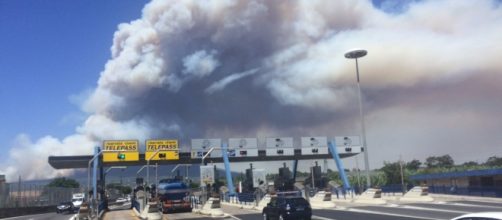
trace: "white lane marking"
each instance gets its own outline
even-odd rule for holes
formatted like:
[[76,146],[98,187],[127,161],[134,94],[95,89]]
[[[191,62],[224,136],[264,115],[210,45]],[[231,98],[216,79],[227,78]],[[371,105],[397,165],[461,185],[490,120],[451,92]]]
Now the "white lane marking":
[[40,214],[30,215],[18,216],[7,218],[3,218],[3,220],[12,220],[16,219],[21,218],[31,217],[32,220],[35,216],[47,215],[48,214],[52,214],[50,213],[44,213]]
[[390,213],[375,211],[364,210],[362,209],[351,208],[347,210],[349,211],[362,213],[375,214],[391,216],[402,217],[415,218],[433,220],[448,220],[446,219],[432,218],[420,216],[406,215],[391,213]]
[[407,205],[403,205],[402,208],[413,209],[420,210],[435,211],[444,212],[455,213],[466,214],[471,212],[460,211],[458,210],[445,209],[433,208],[429,208],[417,206]]
[[483,205],[474,204],[458,203],[451,203],[451,205],[461,206],[472,207],[480,207],[495,208],[500,208],[498,209],[502,208],[501,206],[497,206]]
[[312,215],[312,219],[321,220],[335,220],[337,219],[328,218],[320,216]]
[[226,216],[230,217],[237,220],[243,220],[239,218],[230,214],[226,213],[223,214],[228,215]]

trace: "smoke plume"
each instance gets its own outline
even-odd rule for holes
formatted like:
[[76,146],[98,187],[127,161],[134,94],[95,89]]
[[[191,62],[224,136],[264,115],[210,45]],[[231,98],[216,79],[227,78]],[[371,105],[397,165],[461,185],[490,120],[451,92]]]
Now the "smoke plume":
[[[291,1],[235,1],[155,0],[144,7],[141,18],[119,25],[114,35],[110,58],[106,63],[94,90],[82,104],[82,110],[90,116],[72,135],[60,140],[50,136],[32,142],[27,135],[19,135],[2,172],[14,179],[20,173],[25,179],[46,178],[64,174],[69,171],[53,170],[42,156],[88,154],[103,140],[120,139],[179,138],[186,147],[190,138],[213,137],[253,137],[322,135],[333,136],[360,134],[355,69],[355,61],[344,58],[344,53],[351,48],[365,48],[369,55],[358,60],[368,137],[368,146],[372,167],[377,167],[385,160],[397,160],[399,154],[408,159],[448,153],[458,160],[482,160],[490,156],[502,154],[502,139],[499,134],[502,129],[501,109],[502,53],[502,9],[498,1],[425,1],[408,3],[398,11],[380,8],[367,1],[342,0],[338,1],[305,0]],[[26,161],[19,153],[21,148],[39,156],[40,160]]]

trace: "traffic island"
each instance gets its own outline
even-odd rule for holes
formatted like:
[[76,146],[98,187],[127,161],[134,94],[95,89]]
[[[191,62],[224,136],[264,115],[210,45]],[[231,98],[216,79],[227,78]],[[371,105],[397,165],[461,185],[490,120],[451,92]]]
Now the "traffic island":
[[381,189],[373,188],[369,188],[359,196],[358,196],[354,199],[354,203],[371,204],[376,204],[380,205],[388,203],[385,201],[387,200],[382,199],[382,193]]
[[194,212],[197,212],[204,215],[208,215],[212,217],[223,217],[224,215],[224,214],[221,208],[220,199],[218,198],[209,198],[209,199],[203,206],[200,210],[194,210]]
[[434,198],[429,195],[428,192],[428,187],[416,186],[409,190],[404,196],[399,199],[399,201],[419,202],[430,202],[434,201]]
[[141,213],[136,213],[140,215],[138,217],[142,219],[154,220],[158,220],[162,219],[163,216],[162,213],[159,208],[159,204],[156,202],[148,202],[145,206]]
[[259,205],[254,208],[257,210],[262,211],[264,207],[268,206],[267,205],[271,200],[271,195],[269,194],[265,194],[263,198],[262,198],[258,204]]
[[312,207],[313,208],[323,209],[324,208],[335,208],[336,206],[334,202],[332,200],[332,196],[331,192],[322,191],[318,191],[311,199],[310,197],[310,204]]

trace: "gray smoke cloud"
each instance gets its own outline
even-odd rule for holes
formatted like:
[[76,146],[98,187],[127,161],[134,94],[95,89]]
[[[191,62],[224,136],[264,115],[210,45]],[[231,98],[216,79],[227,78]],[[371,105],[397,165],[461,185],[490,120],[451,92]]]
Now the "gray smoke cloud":
[[25,134],[19,137],[2,172],[14,177],[19,173],[28,178],[44,178],[64,174],[69,171],[56,171],[49,168],[45,159],[18,166],[22,160],[17,149],[35,149],[39,155],[87,154],[104,139],[118,139],[179,138],[187,145],[190,138],[248,136],[253,137],[321,135],[332,136],[360,133],[355,76],[355,61],[344,59],[344,52],[355,47],[367,49],[369,54],[359,61],[366,119],[371,166],[378,167],[385,160],[396,160],[401,153],[404,160],[448,153],[459,161],[477,160],[481,162],[489,156],[502,154],[500,132],[502,128],[502,121],[498,115],[502,108],[501,94],[502,64],[498,59],[502,56],[502,9],[497,1],[425,1],[409,3],[398,12],[388,12],[390,5],[383,10],[375,7],[368,1],[235,1],[155,0],[144,7],[142,17],[131,22],[120,24],[114,35],[110,58],[106,63],[95,89],[82,104],[82,108],[90,117],[76,129],[76,134],[59,140],[49,136],[33,142]]

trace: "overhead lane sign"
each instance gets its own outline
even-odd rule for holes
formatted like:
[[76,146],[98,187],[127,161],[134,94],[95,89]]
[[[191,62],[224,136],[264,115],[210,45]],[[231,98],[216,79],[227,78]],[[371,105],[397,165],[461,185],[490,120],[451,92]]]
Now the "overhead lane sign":
[[145,158],[147,159],[153,156],[158,149],[160,151],[150,160],[179,160],[179,152],[178,141],[176,140],[148,140],[146,141],[146,145]]
[[108,140],[103,142],[103,162],[110,162],[131,161],[139,161],[139,142],[136,140]]

